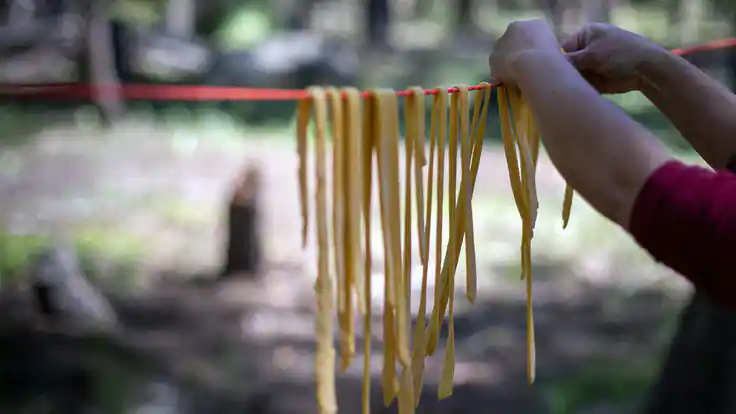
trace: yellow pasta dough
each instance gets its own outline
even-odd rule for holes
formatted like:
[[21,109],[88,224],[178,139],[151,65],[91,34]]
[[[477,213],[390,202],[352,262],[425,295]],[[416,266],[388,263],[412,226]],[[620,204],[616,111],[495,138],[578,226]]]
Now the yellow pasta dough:
[[[452,394],[455,357],[454,296],[457,265],[464,261],[467,300],[474,303],[478,293],[472,200],[483,146],[492,85],[483,82],[475,93],[471,110],[469,86],[460,86],[451,93],[445,88],[433,92],[428,137],[425,122],[425,92],[419,87],[408,88],[403,112],[405,129],[404,151],[401,155],[398,95],[392,90],[370,90],[363,99],[356,88],[309,88],[308,98],[299,102],[297,112],[297,142],[300,213],[302,218],[301,239],[305,246],[312,230],[317,239],[316,316],[317,350],[315,364],[319,414],[334,414],[338,409],[335,382],[337,353],[333,344],[333,316],[337,319],[341,371],[346,369],[356,354],[355,318],[362,315],[363,377],[361,413],[370,414],[373,299],[373,250],[375,241],[372,235],[373,187],[377,184],[380,242],[383,253],[383,309],[381,391],[385,406],[397,400],[399,414],[414,414],[422,393],[426,358],[435,353],[446,313],[449,332],[437,397],[444,398]],[[534,380],[534,341],[531,282],[531,245],[538,207],[535,179],[540,142],[531,114],[518,90],[500,87],[498,97],[503,147],[506,155],[512,192],[522,221],[521,263],[527,294],[527,353],[529,382]],[[309,166],[309,124],[314,123],[314,224],[310,225]],[[412,279],[421,280],[416,321],[412,327]],[[567,190],[562,214],[566,226],[572,192]],[[332,138],[331,170],[328,166],[327,135]],[[434,278],[434,296],[429,297],[429,277]],[[413,261],[416,254],[422,270],[414,272]],[[331,191],[328,191],[327,171],[332,170]],[[445,203],[449,212],[445,224]]]

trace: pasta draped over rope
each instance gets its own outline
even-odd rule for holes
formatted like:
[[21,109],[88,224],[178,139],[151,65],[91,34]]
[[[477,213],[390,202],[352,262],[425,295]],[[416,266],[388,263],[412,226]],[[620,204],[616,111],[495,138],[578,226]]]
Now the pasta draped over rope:
[[[373,309],[373,246],[378,243],[383,249],[383,330],[383,361],[380,384],[385,406],[398,399],[399,414],[414,414],[422,389],[426,357],[437,352],[440,331],[446,318],[448,333],[437,398],[446,398],[452,394],[455,358],[454,307],[457,264],[464,261],[466,297],[472,304],[477,298],[477,273],[472,199],[481,158],[492,86],[485,82],[473,97],[472,112],[468,86],[460,86],[454,94],[440,88],[433,96],[427,135],[425,113],[426,98],[421,88],[409,88],[402,114],[405,126],[402,166],[400,139],[400,115],[396,92],[385,89],[371,90],[364,99],[357,89],[309,88],[309,97],[299,102],[297,113],[297,147],[303,246],[307,246],[311,230],[316,235],[317,251],[316,379],[318,408],[321,414],[336,414],[335,374],[338,357],[340,371],[344,371],[356,356],[356,319],[362,318],[363,366],[362,413],[370,414],[372,329]],[[521,278],[526,283],[527,305],[527,371],[529,383],[534,382],[535,360],[532,303],[531,246],[538,208],[535,174],[540,148],[539,133],[518,89],[498,87],[501,133],[513,196],[523,224],[520,250]],[[411,303],[413,278],[422,278],[416,321],[412,327]],[[573,193],[568,185],[563,204],[563,227],[567,225]],[[374,209],[378,209],[381,239],[376,241],[372,232]],[[413,252],[418,252],[421,272],[414,272]],[[313,173],[309,172],[310,142],[314,147]],[[428,280],[434,278],[434,296],[428,299]],[[331,186],[328,190],[327,164],[331,163]],[[313,174],[315,188],[310,196],[309,175]],[[334,338],[338,337],[339,349],[335,349]]]

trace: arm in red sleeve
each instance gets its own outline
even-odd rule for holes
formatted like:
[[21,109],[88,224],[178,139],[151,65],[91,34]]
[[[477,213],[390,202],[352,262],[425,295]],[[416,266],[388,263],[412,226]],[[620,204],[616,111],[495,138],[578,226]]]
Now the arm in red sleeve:
[[699,289],[729,307],[736,308],[736,174],[726,171],[715,172],[698,166],[688,166],[674,160],[664,165],[654,172],[643,187],[632,209],[629,230],[638,243],[658,261],[676,271],[689,280]]

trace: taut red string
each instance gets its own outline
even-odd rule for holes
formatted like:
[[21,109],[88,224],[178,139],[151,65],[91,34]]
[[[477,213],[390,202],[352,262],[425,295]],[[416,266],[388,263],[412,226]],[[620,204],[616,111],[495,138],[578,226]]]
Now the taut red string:
[[[57,84],[55,85],[0,85],[0,96],[11,95],[16,98],[79,100],[87,100],[104,92],[111,89],[118,90],[122,98],[126,100],[171,101],[292,101],[309,97],[307,90],[239,87],[189,85],[133,84],[110,85],[74,84]],[[679,55],[684,55],[727,48],[736,47],[736,38],[727,38],[690,47],[674,49],[672,52]],[[425,89],[424,95],[434,95],[438,93],[439,89]],[[410,90],[396,91],[397,96],[407,96],[412,94]],[[484,89],[481,85],[468,86],[469,90]],[[457,92],[458,88],[448,88],[449,93]],[[364,91],[361,96],[366,97],[370,92]],[[492,89],[498,85],[491,85]]]

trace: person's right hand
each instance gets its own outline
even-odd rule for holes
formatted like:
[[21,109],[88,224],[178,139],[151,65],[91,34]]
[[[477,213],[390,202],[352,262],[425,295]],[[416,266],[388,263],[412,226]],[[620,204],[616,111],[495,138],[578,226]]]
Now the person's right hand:
[[642,77],[640,73],[642,66],[658,54],[665,50],[644,37],[614,26],[600,23],[594,23],[586,26],[566,40],[562,45],[567,55],[568,59],[599,92],[609,94],[623,93],[640,89]]

